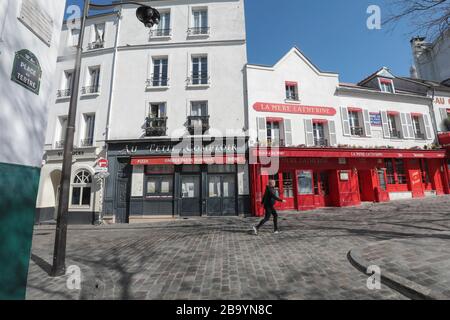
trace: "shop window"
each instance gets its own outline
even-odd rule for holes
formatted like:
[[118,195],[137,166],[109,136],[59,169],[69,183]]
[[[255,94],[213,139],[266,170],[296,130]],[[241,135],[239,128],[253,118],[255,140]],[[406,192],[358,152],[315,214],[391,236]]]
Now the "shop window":
[[302,195],[310,195],[314,194],[313,175],[311,171],[300,171],[298,175],[298,186],[299,194]]
[[91,200],[92,180],[92,176],[87,170],[83,170],[78,172],[75,177],[72,186],[72,194],[71,205],[75,207],[91,207]]
[[386,159],[385,162],[386,167],[387,183],[390,184],[407,184],[407,178],[404,163],[405,162],[401,159]]
[[329,182],[329,177],[328,172],[324,171],[321,171],[319,177],[320,175],[320,184],[319,182],[320,190],[322,195],[327,196],[330,194],[329,189],[329,185],[328,180]]
[[382,191],[386,191],[387,190],[387,186],[385,176],[385,171],[383,170],[378,170],[378,176],[380,184],[380,188]]
[[146,199],[157,198],[173,198],[173,175],[168,175],[166,176],[146,176]]
[[293,182],[293,178],[291,173],[283,173],[283,194],[285,198],[293,198],[294,196]]

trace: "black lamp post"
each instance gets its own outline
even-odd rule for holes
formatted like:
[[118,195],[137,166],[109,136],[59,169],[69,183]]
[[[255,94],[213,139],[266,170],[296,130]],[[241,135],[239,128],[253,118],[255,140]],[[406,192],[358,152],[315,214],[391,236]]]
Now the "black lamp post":
[[139,6],[136,12],[137,17],[146,27],[150,28],[159,23],[160,19],[160,13],[155,9],[138,2],[131,2],[127,1],[105,5],[99,5],[91,3],[91,0],[84,0],[84,8],[82,17],[80,19],[81,24],[76,56],[76,61],[74,73],[74,81],[72,82],[71,95],[68,118],[68,123],[65,138],[65,142],[63,156],[63,162],[60,189],[60,193],[57,217],[57,221],[54,250],[53,263],[51,274],[53,276],[60,276],[65,274],[65,263],[66,249],[67,227],[72,166],[75,127],[79,87],[81,63],[83,50],[83,43],[85,31],[85,24],[90,9],[104,10],[113,9],[125,5],[134,5]]

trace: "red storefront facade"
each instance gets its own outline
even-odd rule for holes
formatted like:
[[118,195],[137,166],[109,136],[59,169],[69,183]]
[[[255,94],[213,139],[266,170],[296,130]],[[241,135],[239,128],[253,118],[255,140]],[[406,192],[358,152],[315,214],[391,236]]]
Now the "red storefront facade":
[[[274,149],[262,148],[252,148],[250,152],[255,164],[250,164],[251,192],[251,201],[252,211],[258,216],[263,215],[263,209],[261,205],[261,199],[269,179],[274,179],[277,183],[276,187],[279,194],[287,202],[277,205],[277,209],[281,211],[286,210],[302,211],[325,207],[335,207],[356,206],[364,202],[386,202],[401,196],[416,198],[425,197],[427,193],[440,195],[449,193],[449,183],[447,163],[445,150],[403,150],[387,149],[285,148]],[[279,172],[273,175],[265,166],[259,163],[268,163],[266,159],[272,159],[279,164]]]

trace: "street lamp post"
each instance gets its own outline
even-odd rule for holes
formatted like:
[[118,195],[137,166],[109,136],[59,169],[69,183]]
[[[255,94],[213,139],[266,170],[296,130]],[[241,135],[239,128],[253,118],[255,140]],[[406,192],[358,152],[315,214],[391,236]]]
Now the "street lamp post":
[[80,74],[86,21],[90,9],[105,10],[116,8],[123,5],[127,5],[131,4],[139,7],[136,12],[137,17],[146,27],[150,28],[159,23],[160,17],[159,12],[155,9],[138,2],[130,2],[126,1],[108,5],[99,5],[91,3],[91,0],[84,0],[84,7],[82,16],[80,18],[80,31],[77,48],[74,75],[74,81],[72,82],[71,95],[68,118],[68,124],[66,129],[61,180],[60,185],[60,193],[57,216],[57,222],[54,249],[53,263],[51,273],[53,277],[64,275],[65,271],[66,242],[67,234],[67,227],[71,179],[74,139],[75,127],[79,89]]

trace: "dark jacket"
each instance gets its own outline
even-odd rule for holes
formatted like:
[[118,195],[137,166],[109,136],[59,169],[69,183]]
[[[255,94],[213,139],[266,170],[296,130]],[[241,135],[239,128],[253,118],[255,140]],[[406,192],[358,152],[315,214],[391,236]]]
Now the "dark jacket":
[[273,187],[267,186],[264,196],[262,200],[262,204],[263,204],[265,208],[273,208],[276,202],[277,201],[281,202],[284,201],[277,196]]

